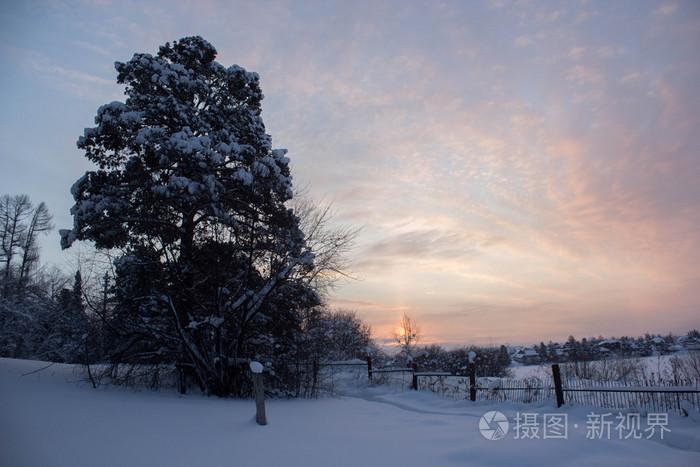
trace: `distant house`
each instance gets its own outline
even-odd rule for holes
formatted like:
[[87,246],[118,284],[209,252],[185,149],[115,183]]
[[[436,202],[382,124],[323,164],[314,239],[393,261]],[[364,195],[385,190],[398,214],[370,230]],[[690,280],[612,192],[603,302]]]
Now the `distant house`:
[[653,354],[665,354],[672,351],[670,343],[667,340],[660,336],[655,336],[647,340],[650,342],[650,349]]
[[620,340],[616,339],[606,339],[597,343],[598,351],[606,353],[613,351],[618,351],[622,350],[622,344]]
[[568,357],[568,352],[564,349],[560,347],[555,347],[554,352],[558,361],[563,361],[567,359]]
[[687,350],[697,351],[700,350],[700,339],[693,337],[683,336],[678,339],[678,345],[684,349]]
[[542,359],[538,353],[534,348],[521,348],[512,355],[512,359],[517,362],[525,365],[529,365],[541,363]]

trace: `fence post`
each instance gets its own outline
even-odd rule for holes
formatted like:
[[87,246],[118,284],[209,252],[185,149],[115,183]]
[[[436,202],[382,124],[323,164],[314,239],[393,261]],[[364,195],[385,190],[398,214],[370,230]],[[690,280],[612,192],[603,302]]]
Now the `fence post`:
[[182,369],[181,369],[179,364],[176,363],[175,368],[176,368],[177,382],[178,391],[180,394],[184,394],[183,389],[183,384]]
[[181,394],[186,394],[187,384],[185,369],[182,364],[176,364],[176,367],[178,379],[178,392]]
[[470,385],[469,393],[470,401],[476,401],[476,366],[474,362],[470,362],[468,367],[469,379],[469,387]]
[[552,372],[553,380],[555,388],[555,392],[557,408],[561,407],[564,403],[563,391],[560,372],[560,368],[558,364],[552,364]]
[[312,397],[316,397],[317,396],[318,384],[318,377],[320,369],[320,367],[319,363],[317,359],[314,359],[312,363]]
[[265,410],[264,397],[263,370],[263,366],[259,362],[253,361],[249,363],[252,374],[256,404],[256,422],[260,425],[266,425],[267,423]]
[[367,356],[366,358],[367,364],[368,378],[368,382],[371,383],[372,381],[372,360],[371,356]]
[[411,365],[413,371],[412,376],[412,380],[411,389],[416,390],[418,389],[418,378],[416,374],[417,370],[417,365],[414,361]]

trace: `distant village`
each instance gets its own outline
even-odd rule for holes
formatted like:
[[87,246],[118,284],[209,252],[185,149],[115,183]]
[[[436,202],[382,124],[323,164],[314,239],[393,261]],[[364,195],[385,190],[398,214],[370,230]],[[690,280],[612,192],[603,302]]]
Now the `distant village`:
[[571,335],[565,343],[551,342],[546,344],[542,342],[538,345],[526,347],[509,347],[512,360],[523,365],[532,365],[544,363],[554,363],[572,361],[598,360],[613,357],[643,357],[668,354],[685,351],[700,351],[700,331],[694,330],[683,336],[675,336],[670,334],[666,336],[647,334],[643,337],[597,338],[583,338],[579,341]]

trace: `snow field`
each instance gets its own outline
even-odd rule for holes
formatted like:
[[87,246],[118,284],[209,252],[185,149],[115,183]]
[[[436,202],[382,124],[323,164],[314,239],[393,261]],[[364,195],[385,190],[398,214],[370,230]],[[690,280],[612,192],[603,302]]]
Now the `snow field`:
[[400,466],[404,467],[529,465],[588,466],[659,465],[700,466],[700,425],[691,419],[671,416],[665,440],[588,440],[585,436],[586,413],[596,409],[568,408],[569,438],[564,440],[516,440],[511,433],[500,441],[485,440],[478,431],[478,420],[487,410],[500,410],[512,421],[518,411],[542,414],[558,411],[548,404],[532,405],[472,403],[441,398],[428,392],[401,391],[391,387],[343,386],[343,397],[308,400],[267,400],[268,427],[257,426],[253,420],[255,409],[253,400],[228,400],[191,395],[181,396],[172,391],[150,392],[111,387],[94,390],[81,381],[73,366],[57,364],[33,374],[26,374],[47,366],[44,362],[0,359],[0,465],[4,467],[103,466],[244,466]]

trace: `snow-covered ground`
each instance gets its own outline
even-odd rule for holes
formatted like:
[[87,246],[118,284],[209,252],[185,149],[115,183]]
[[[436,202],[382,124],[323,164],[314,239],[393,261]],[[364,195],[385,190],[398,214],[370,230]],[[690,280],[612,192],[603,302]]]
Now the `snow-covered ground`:
[[[268,426],[255,425],[253,401],[227,400],[168,392],[136,391],[112,387],[94,390],[83,383],[70,365],[55,365],[30,375],[22,375],[47,365],[41,362],[0,359],[0,466],[16,467],[183,466],[267,466],[402,466],[547,466],[700,465],[700,425],[698,421],[671,415],[663,441],[658,435],[649,440],[586,439],[586,414],[597,409],[570,408],[562,413],[550,406],[487,405],[444,399],[428,392],[400,391],[386,387],[347,387],[342,397],[313,400],[272,400],[267,403]],[[483,438],[478,429],[479,418],[488,410],[499,410],[508,417],[512,428],[517,411],[533,414],[558,413],[568,415],[568,439],[515,440],[513,428],[502,440],[493,441]]]

